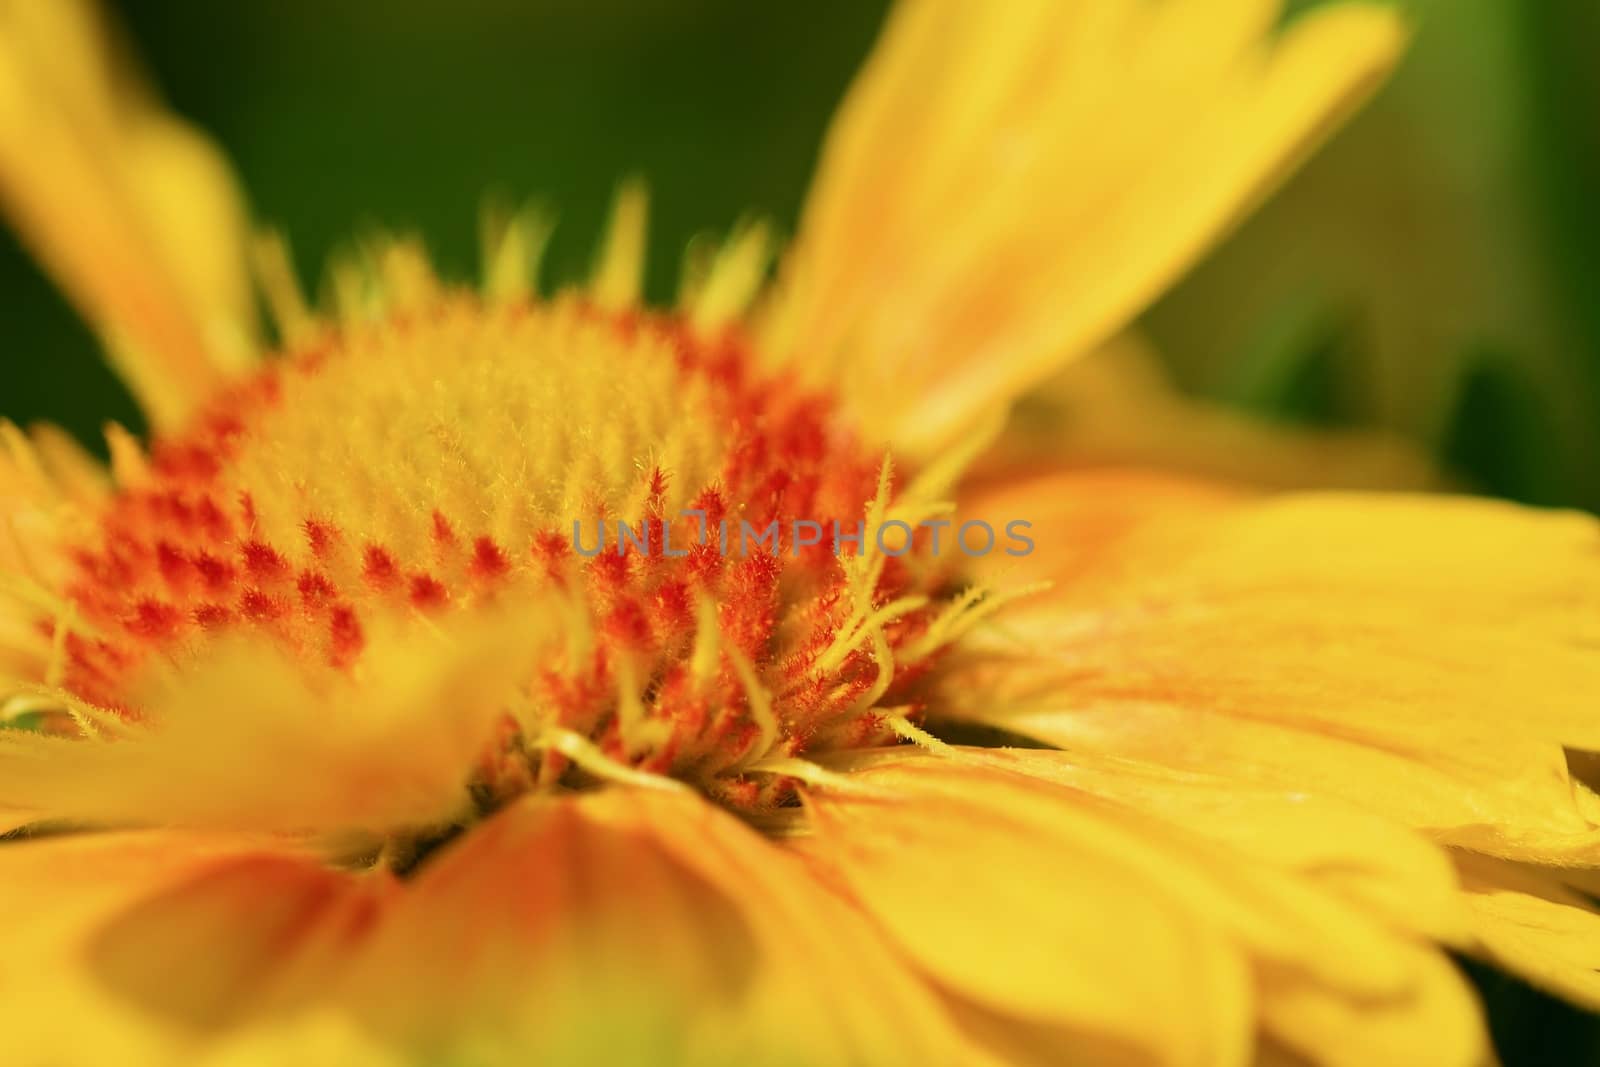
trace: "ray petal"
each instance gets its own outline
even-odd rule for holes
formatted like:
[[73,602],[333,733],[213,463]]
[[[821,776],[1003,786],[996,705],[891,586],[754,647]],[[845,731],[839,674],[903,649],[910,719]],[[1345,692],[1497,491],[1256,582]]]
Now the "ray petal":
[[931,455],[1062,364],[1108,339],[1248,211],[1373,88],[1397,58],[1405,33],[1393,9],[1349,2],[1317,10],[1275,35],[1276,0],[983,4],[926,0],[902,4],[836,120],[766,334],[768,352],[839,388],[868,424],[908,453]]

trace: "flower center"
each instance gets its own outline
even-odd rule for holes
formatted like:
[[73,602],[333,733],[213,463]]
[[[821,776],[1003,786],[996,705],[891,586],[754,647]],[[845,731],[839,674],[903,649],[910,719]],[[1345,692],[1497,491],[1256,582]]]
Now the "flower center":
[[736,333],[706,339],[678,318],[635,312],[605,313],[574,298],[494,307],[456,293],[399,316],[322,336],[224,396],[183,435],[154,445],[146,471],[113,499],[94,542],[78,552],[70,596],[83,623],[65,637],[66,686],[82,698],[135,718],[159,718],[131,695],[143,664],[191,655],[221,633],[279,643],[311,670],[357,669],[369,630],[379,621],[426,619],[439,626],[478,607],[555,597],[572,609],[566,652],[541,664],[479,776],[490,795],[623,773],[673,776],[741,808],[782,803],[817,751],[884,742],[915,708],[915,682],[953,625],[977,603],[971,596],[939,610],[929,598],[947,578],[921,537],[876,539],[886,521],[932,515],[895,494],[888,465],[855,440],[824,397],[804,393],[782,377],[761,376]]

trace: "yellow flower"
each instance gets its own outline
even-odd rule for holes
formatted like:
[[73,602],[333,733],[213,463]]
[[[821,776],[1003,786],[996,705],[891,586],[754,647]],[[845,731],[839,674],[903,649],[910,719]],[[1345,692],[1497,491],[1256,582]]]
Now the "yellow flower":
[[[56,430],[1,428],[0,813],[19,838],[0,847],[0,1057],[7,1063],[842,1063],[1477,1064],[1489,1057],[1478,1008],[1445,950],[1477,950],[1583,1003],[1597,1004],[1596,795],[1568,769],[1565,749],[1595,749],[1600,533],[1591,519],[1461,499],[1326,493],[1272,496],[1178,476],[1056,462],[1001,430],[1011,404],[1111,337],[1297,161],[1395,60],[1404,32],[1387,8],[1343,2],[1277,28],[1276,0],[978,4],[903,3],[834,126],[800,233],[768,288],[769,231],[744,226],[688,273],[678,308],[640,305],[646,200],[626,185],[589,285],[546,297],[530,281],[544,229],[528,213],[489,218],[480,290],[439,281],[414,241],[378,239],[332,268],[333,308],[309,307],[272,238],[253,251],[282,352],[263,358],[242,273],[244,214],[218,157],[126,77],[82,3],[0,6],[0,196],[20,231],[95,327],[158,431],[148,447],[113,428],[109,473]],[[1162,436],[1091,433],[1099,448],[1135,460],[1212,437],[1162,399]]]

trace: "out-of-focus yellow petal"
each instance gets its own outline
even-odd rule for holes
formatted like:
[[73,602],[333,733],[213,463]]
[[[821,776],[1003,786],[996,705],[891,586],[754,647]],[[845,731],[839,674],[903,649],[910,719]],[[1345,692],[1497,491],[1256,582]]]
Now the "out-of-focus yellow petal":
[[1133,466],[1273,488],[1425,489],[1441,487],[1441,476],[1417,449],[1393,436],[1375,431],[1306,429],[1257,418],[1183,396],[1167,379],[1156,356],[1137,333],[1126,332],[1070,365],[1019,401],[1003,436],[970,475],[981,482],[1012,478],[1047,469]]
[[1456,854],[1473,916],[1473,924],[1481,950],[1488,958],[1543,989],[1600,1012],[1600,909],[1587,897],[1562,885],[1560,871],[1531,868],[1466,853]]
[[727,1016],[756,967],[755,943],[735,905],[645,835],[605,828],[572,804],[525,802],[482,825],[424,866],[378,928],[345,979],[340,997],[369,1029],[381,1032],[424,1059],[511,1062],[514,1050],[524,1062],[590,1062],[608,1046],[625,1062],[654,1048],[664,1062],[682,1062],[696,1023]]
[[609,825],[635,826],[650,833],[678,858],[742,906],[762,949],[762,981],[745,1006],[750,1027],[764,1032],[803,1063],[855,1062],[924,1064],[953,1054],[963,1062],[984,1063],[987,1047],[966,1047],[974,1037],[959,1027],[925,982],[894,953],[867,918],[820,883],[800,860],[722,812],[681,795],[615,791],[587,802],[585,810]]
[[1094,468],[1022,474],[969,488],[958,503],[962,520],[982,519],[998,529],[1014,521],[1024,522],[1033,548],[988,554],[972,561],[977,573],[997,579],[1008,574],[1026,581],[1043,580],[1055,583],[1055,595],[1086,604],[1110,597],[1192,552],[1194,543],[1215,523],[1264,498],[1260,492],[1247,487],[1142,468]]
[[247,264],[249,228],[246,206],[231,164],[214,143],[197,130],[171,114],[152,110],[129,134],[129,172],[141,215],[152,233],[163,262],[168,264],[189,314],[203,334],[208,359],[226,371],[247,369],[255,363],[253,294]]
[[31,811],[38,818],[118,825],[147,823],[289,831],[374,831],[434,825],[455,819],[471,807],[466,785],[539,646],[534,626],[525,620],[453,627],[448,635],[431,631],[372,635],[359,677],[308,669],[269,643],[225,642],[186,661],[172,674],[151,677],[141,706],[151,709],[149,722],[117,726],[113,720],[99,720],[101,734],[75,739],[12,731],[0,732],[0,805]]
[[1371,88],[1396,58],[1405,35],[1393,10],[1366,3],[1345,3],[1308,14],[1275,38],[1276,0],[989,4],[913,0],[902,4],[836,120],[765,340],[770,353],[839,388],[868,425],[911,454],[936,451],[981,417],[1113,335],[1254,204]]
[[301,1067],[413,1067],[415,1057],[384,1043],[339,1010],[308,1011],[289,1019],[275,1019],[227,1034],[214,1044],[192,1054],[187,1062],[195,1067],[283,1067],[286,1063]]
[[[973,1001],[947,993],[948,1009],[952,1017],[981,1044],[988,1057],[969,1060],[977,1067],[1057,1067],[1064,1062],[1090,1064],[1096,1067],[1149,1067],[1163,1062],[1160,1056],[1137,1044],[1109,1035],[1072,1027],[1024,1019],[987,1008]],[[1253,1067],[1261,1067],[1258,1056]]]
[[[263,965],[290,960],[296,931],[269,921],[284,914],[272,891],[285,885],[284,877],[233,883],[235,902],[261,909],[244,908],[225,938],[197,945],[193,940],[161,943],[159,956],[126,955],[115,939],[144,932],[134,918],[153,901],[172,901],[228,870],[295,870],[310,878],[339,878],[282,852],[271,852],[249,843],[166,833],[125,833],[62,837],[7,843],[0,851],[0,917],[7,951],[0,955],[0,1061],[22,1067],[110,1063],[139,1065],[190,1062],[197,1032],[151,1010],[151,998],[202,1001],[212,995],[189,980],[229,973],[245,978],[250,958]],[[257,913],[269,922],[253,927]]]
[[227,164],[209,142],[160,107],[117,56],[111,34],[91,0],[62,0],[50,3],[9,0],[0,6],[0,203],[22,236],[101,336],[110,357],[155,423],[171,426],[226,375],[253,360],[253,313],[244,257],[245,212]]
[[615,790],[599,796],[525,798],[429,858],[413,879],[333,870],[300,853],[251,843],[146,831],[29,841],[0,848],[0,909],[8,949],[0,964],[0,1053],[23,1067],[86,1063],[335,1063],[346,1053],[362,1064],[441,1059],[487,1064],[630,1062],[708,1067],[737,1065],[997,1063],[854,906],[818,882],[805,863],[726,814],[687,794]]
[[1188,908],[1181,895],[1137,861],[1151,847],[1100,814],[1052,801],[1050,786],[992,772],[921,760],[859,772],[861,779],[902,794],[889,800],[854,799],[822,791],[808,802],[816,833],[804,847],[833,871],[915,962],[951,991],[1022,1025],[1049,1025],[1083,1032],[1139,1050],[1154,1062],[1177,1064],[1248,1063],[1254,1023],[1246,962],[1215,919]]
[[425,866],[375,936],[341,993],[372,1029],[397,1035],[406,1047],[445,1057],[452,1053],[487,1063],[639,1062],[704,1065],[940,1062],[956,1037],[935,999],[883,945],[865,920],[819,886],[798,861],[696,797],[619,791],[580,799],[527,799],[494,818]]
[[1329,1067],[1371,1067],[1376,1064],[1405,1064],[1420,1067],[1481,1067],[1493,1059],[1477,998],[1461,974],[1439,953],[1418,948],[1408,949],[1417,982],[1408,996],[1399,999],[1362,1002],[1331,994],[1314,984],[1268,972],[1260,980],[1262,1018],[1265,1032],[1283,1045],[1300,1053],[1308,1062]]
[[1214,503],[1146,513],[1148,519],[1086,527],[1087,561],[1078,558],[1082,516],[1094,516],[1095,478],[1041,478],[965,504],[971,514],[1034,520],[1035,552],[1023,559],[977,561],[1057,580],[1054,590],[1007,614],[1006,631],[972,637],[970,667],[949,680],[950,713],[975,715],[1054,743],[1228,773],[1280,787],[1333,792],[1447,835],[1448,841],[1520,858],[1578,857],[1594,848],[1594,827],[1583,811],[1584,788],[1568,776],[1562,746],[1597,747],[1600,732],[1585,695],[1600,687],[1600,658],[1593,655],[1600,598],[1600,530],[1591,518],[1458,499],[1305,494],[1229,507]]
[[145,895],[99,925],[87,943],[86,964],[94,978],[159,1025],[173,1025],[211,1037],[251,1020],[284,1017],[316,1005],[325,998],[334,978],[349,963],[399,885],[385,872],[361,875],[329,869],[315,859],[263,852],[219,859],[170,886]]

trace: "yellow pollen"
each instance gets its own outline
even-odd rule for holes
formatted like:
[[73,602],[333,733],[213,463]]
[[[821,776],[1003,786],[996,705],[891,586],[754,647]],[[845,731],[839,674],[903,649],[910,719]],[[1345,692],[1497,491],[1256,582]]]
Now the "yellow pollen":
[[623,338],[615,321],[602,320],[574,301],[548,306],[484,310],[467,299],[361,329],[312,373],[282,375],[282,398],[266,428],[247,437],[228,479],[234,488],[255,494],[260,534],[275,542],[292,541],[307,517],[328,521],[409,556],[427,552],[433,511],[501,545],[526,545],[536,532],[597,515],[628,517],[642,515],[649,489],[643,474],[657,467],[669,473],[667,507],[685,507],[682,488],[706,485],[720,468],[725,444],[707,401],[707,384],[680,371],[669,339],[642,333]]

